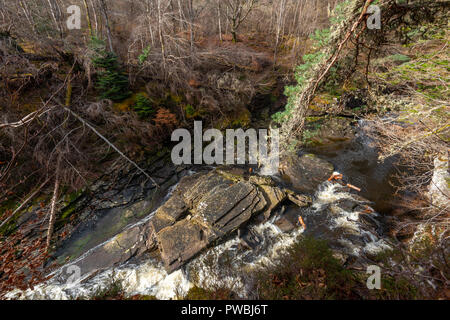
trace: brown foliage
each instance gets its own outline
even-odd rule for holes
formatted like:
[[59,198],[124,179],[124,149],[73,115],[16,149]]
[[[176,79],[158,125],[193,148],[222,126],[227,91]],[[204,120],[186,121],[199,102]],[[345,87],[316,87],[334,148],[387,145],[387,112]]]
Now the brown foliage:
[[155,125],[160,129],[172,130],[178,123],[176,116],[167,109],[165,108],[159,108],[154,119]]
[[[25,290],[45,280],[42,270],[44,264],[48,257],[45,248],[45,237],[29,238],[25,232],[20,231],[6,238],[0,240],[0,296],[15,288]],[[30,221],[27,225],[38,223],[38,219],[34,221]]]

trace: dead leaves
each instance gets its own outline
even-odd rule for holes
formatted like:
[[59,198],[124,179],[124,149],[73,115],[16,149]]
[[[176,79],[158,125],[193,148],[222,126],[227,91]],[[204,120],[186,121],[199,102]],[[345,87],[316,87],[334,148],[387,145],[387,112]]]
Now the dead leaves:
[[[45,240],[41,237],[31,239],[24,236],[20,230],[15,233],[0,241],[0,297],[7,292],[15,288],[25,290],[32,287],[38,283],[44,280],[42,272],[42,268],[48,256],[45,252]],[[28,223],[27,225],[37,222],[34,220]]]

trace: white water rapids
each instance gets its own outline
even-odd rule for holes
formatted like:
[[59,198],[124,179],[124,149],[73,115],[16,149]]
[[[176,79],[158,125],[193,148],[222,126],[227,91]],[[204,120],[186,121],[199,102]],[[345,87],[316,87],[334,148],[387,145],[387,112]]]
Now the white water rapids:
[[[25,291],[15,290],[8,293],[6,299],[69,299],[90,298],[101,290],[106,288],[114,282],[120,282],[126,296],[141,295],[150,295],[160,299],[176,299],[184,296],[194,284],[204,288],[216,288],[223,285],[233,289],[240,297],[249,297],[251,284],[247,275],[256,271],[262,266],[272,263],[277,256],[292,245],[300,234],[305,231],[300,226],[290,233],[284,233],[273,223],[281,217],[276,215],[268,221],[262,224],[251,226],[252,232],[260,238],[261,242],[255,250],[242,250],[239,246],[240,240],[237,235],[223,243],[206,251],[191,261],[181,269],[168,275],[161,262],[154,259],[148,259],[139,263],[128,263],[70,283],[59,283],[56,277]],[[361,229],[358,223],[358,213],[341,210],[329,222],[329,228],[344,227],[362,235],[366,232],[369,239],[365,246],[355,246],[350,241],[343,238],[338,241],[355,254],[359,254],[364,251],[373,253],[389,248],[387,244],[373,234]],[[355,200],[351,194],[346,192],[329,182],[324,182],[316,193],[309,215],[322,214],[328,205],[342,199],[350,199]],[[152,214],[137,223],[142,223],[151,218]],[[53,273],[61,272],[62,268]]]

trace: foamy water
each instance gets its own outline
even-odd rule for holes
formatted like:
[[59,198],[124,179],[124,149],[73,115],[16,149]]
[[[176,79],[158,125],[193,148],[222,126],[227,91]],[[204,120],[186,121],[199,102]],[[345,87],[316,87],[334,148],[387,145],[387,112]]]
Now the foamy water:
[[[241,240],[236,236],[221,244],[202,253],[183,267],[169,275],[160,261],[149,259],[142,263],[136,264],[128,263],[102,272],[94,276],[90,275],[73,283],[59,283],[57,277],[26,291],[14,290],[5,296],[10,299],[72,299],[92,297],[98,291],[108,287],[114,282],[120,282],[126,296],[141,295],[152,295],[159,299],[176,299],[185,295],[194,284],[204,288],[211,288],[226,287],[231,288],[240,296],[244,298],[249,296],[251,287],[249,275],[266,265],[273,263],[275,259],[295,242],[299,235],[305,232],[301,226],[290,233],[284,233],[274,224],[279,217],[275,216],[266,222],[258,225],[251,226],[252,232],[260,238],[261,242],[255,250],[243,250],[240,246]],[[369,232],[362,229],[358,223],[358,213],[343,210],[332,216],[329,222],[329,228],[343,226],[365,236],[370,240],[362,247],[355,246],[352,242],[344,238],[338,239],[352,254],[358,255],[364,252],[378,252],[390,248],[384,240]],[[345,192],[336,185],[329,182],[324,182],[316,193],[311,209],[318,214],[328,205],[342,199],[350,199],[354,200],[352,194]],[[148,222],[150,216],[137,223]]]

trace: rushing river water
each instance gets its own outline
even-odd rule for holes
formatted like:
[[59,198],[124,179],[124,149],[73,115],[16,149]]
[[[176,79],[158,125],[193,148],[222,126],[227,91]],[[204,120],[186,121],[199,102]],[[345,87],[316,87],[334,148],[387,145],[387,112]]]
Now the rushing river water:
[[[67,299],[88,298],[115,282],[121,283],[127,296],[132,296],[138,294],[155,296],[159,299],[172,299],[183,295],[193,286],[193,282],[204,287],[211,287],[224,285],[231,287],[243,297],[248,297],[251,286],[251,277],[245,276],[254,272],[259,268],[274,261],[277,256],[294,243],[298,236],[305,231],[301,226],[289,233],[282,232],[275,223],[281,216],[275,215],[270,220],[262,224],[251,226],[252,231],[261,241],[256,250],[242,250],[239,237],[235,236],[222,244],[208,250],[190,262],[185,266],[169,275],[165,270],[161,262],[154,259],[146,259],[142,261],[132,262],[106,270],[93,276],[89,275],[77,281],[58,282],[57,277],[26,291],[15,290],[8,294],[6,298],[39,299]],[[366,252],[373,253],[389,248],[388,244],[376,234],[365,229],[354,212],[341,210],[331,218],[327,219],[323,227],[331,231],[337,228],[345,228],[360,236],[364,239],[364,245],[360,246],[345,239],[340,231],[335,240],[343,245],[350,254],[359,255]],[[337,185],[325,181],[320,187],[315,196],[313,205],[302,214],[307,218],[307,223],[317,217],[324,216],[330,205],[345,199],[355,201],[354,195],[344,191]],[[62,267],[55,274],[63,271]]]
[[[205,288],[225,286],[233,289],[241,297],[251,297],[252,275],[260,268],[275,261],[277,256],[283,252],[295,242],[299,235],[303,233],[327,239],[332,246],[349,255],[358,256],[377,253],[390,247],[383,237],[382,226],[377,218],[378,214],[374,212],[366,219],[361,219],[361,208],[367,208],[367,201],[337,184],[325,181],[319,187],[313,198],[313,204],[305,209],[291,207],[281,208],[267,222],[250,225],[249,230],[257,241],[257,246],[251,250],[244,248],[238,235],[230,237],[217,246],[207,250],[173,273],[167,274],[161,261],[153,257],[145,257],[133,259],[124,264],[95,273],[84,275],[78,279],[57,277],[61,273],[67,271],[67,265],[53,272],[54,277],[48,281],[25,291],[15,290],[7,294],[8,299],[66,299],[89,298],[114,283],[120,282],[126,296],[141,295],[150,295],[160,299],[175,299],[184,295],[195,284]],[[362,188],[362,195],[374,202],[370,205],[376,209],[385,207],[379,199],[385,199],[391,191],[386,185],[392,170],[392,163],[378,163],[376,150],[372,141],[366,133],[367,123],[360,121],[357,126],[357,137],[351,142],[309,150],[329,161],[354,184]],[[294,210],[294,215],[301,215],[306,222],[307,230],[300,226],[289,232],[283,232],[278,226],[277,221],[283,217],[283,211]],[[129,228],[144,223],[153,217],[153,212],[137,222],[127,227]],[[92,248],[69,265],[74,265],[78,261],[96,249]],[[175,186],[168,191],[165,200],[170,196]],[[100,245],[114,241],[116,237],[113,237]]]

